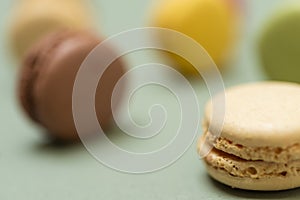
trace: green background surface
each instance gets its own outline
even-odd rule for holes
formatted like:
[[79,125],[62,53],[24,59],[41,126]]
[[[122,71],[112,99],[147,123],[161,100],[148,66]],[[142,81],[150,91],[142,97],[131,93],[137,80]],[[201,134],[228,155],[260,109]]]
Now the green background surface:
[[[195,142],[182,158],[169,167],[154,173],[135,175],[117,172],[100,164],[88,153],[82,145],[58,147],[47,142],[41,133],[42,131],[28,120],[21,111],[16,100],[15,86],[18,66],[11,58],[6,41],[7,37],[6,31],[12,4],[17,1],[1,0],[0,7],[1,22],[0,77],[0,132],[1,136],[0,143],[0,200],[21,199],[39,200],[44,199],[103,199],[112,200],[116,199],[133,200],[185,200],[208,199],[300,199],[300,189],[280,192],[255,192],[235,190],[211,180],[207,175],[204,168],[195,151],[196,147]],[[233,63],[230,69],[224,72],[223,76],[226,87],[241,83],[266,79],[258,64],[255,47],[259,29],[261,29],[267,18],[286,1],[274,0],[250,0],[246,2],[245,17],[241,39],[237,53],[237,58]],[[93,4],[99,20],[99,29],[104,35],[109,36],[128,29],[146,26],[149,15],[149,6],[154,2],[149,0],[94,0]],[[148,143],[126,141],[122,136],[111,139],[128,148],[132,148],[136,150],[148,150],[164,143],[173,132],[172,124],[177,118],[176,102],[172,96],[158,88],[148,88],[136,94],[132,107],[133,118],[142,123],[147,122],[146,107],[157,100],[149,97],[158,96],[172,113],[171,122],[160,138]],[[205,101],[209,98],[204,84],[200,81],[194,81],[194,85],[198,95],[202,113]],[[151,57],[146,52],[129,55],[131,66],[151,61]],[[120,134],[115,129],[115,134]]]

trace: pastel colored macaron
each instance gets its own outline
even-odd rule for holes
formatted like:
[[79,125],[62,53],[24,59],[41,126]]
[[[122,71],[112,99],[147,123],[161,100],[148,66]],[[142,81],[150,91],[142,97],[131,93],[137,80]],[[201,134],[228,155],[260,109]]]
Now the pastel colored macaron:
[[[72,95],[75,78],[78,71],[82,63],[88,55],[102,40],[101,38],[92,33],[84,31],[60,31],[46,36],[39,42],[29,50],[24,59],[20,73],[20,78],[18,84],[18,91],[21,104],[25,112],[31,119],[44,128],[48,135],[52,138],[65,141],[74,141],[79,139],[76,129],[72,113]],[[102,129],[106,130],[110,127],[112,119],[112,108],[111,103],[113,90],[118,80],[124,73],[124,65],[121,59],[116,59],[106,70],[99,81],[95,97],[95,111]],[[111,48],[107,46],[107,55],[115,55],[115,51]],[[121,99],[121,93],[118,97],[114,106],[117,106]],[[91,130],[85,134],[89,136],[95,133]]]
[[238,86],[231,88],[226,91],[226,97],[224,123],[221,135],[216,135],[212,131],[216,128],[210,118],[212,114],[212,108],[211,101],[207,104],[203,126],[204,130],[203,136],[199,140],[198,151],[200,154],[205,144],[212,144],[213,148],[203,159],[208,171],[209,175],[216,180],[232,187],[241,189],[265,191],[282,190],[300,187],[300,111],[299,107],[300,97],[300,85],[295,83],[277,82],[259,82]]
[[[236,2],[229,0],[165,0],[158,2],[152,14],[151,22],[153,26],[170,29],[180,32],[193,39],[203,47],[209,54],[217,65],[221,67],[225,65],[231,55],[231,51],[238,33],[238,21],[240,18],[240,12]],[[173,54],[168,54],[170,59],[174,62],[174,66],[186,75],[193,75],[198,73],[185,59]],[[157,37],[160,42],[169,50],[180,48],[184,45],[182,41],[174,41],[174,39],[168,35],[162,34]],[[185,49],[189,54],[197,56],[200,52],[196,52],[192,49]],[[211,66],[206,66],[205,64],[199,63],[199,67],[203,69],[209,68]]]
[[68,28],[75,30],[81,30],[90,29],[93,27],[94,21],[91,14],[92,12],[87,3],[87,1],[81,0],[19,0],[14,6],[8,26],[9,30],[8,35],[10,41],[10,45],[14,55],[18,58],[22,58],[27,50],[37,41],[50,32]]
[[273,14],[273,15],[264,26],[259,40],[258,49],[258,54],[261,64],[263,68],[267,74],[271,79],[276,80],[291,81],[300,83],[300,36],[300,4],[298,3]]

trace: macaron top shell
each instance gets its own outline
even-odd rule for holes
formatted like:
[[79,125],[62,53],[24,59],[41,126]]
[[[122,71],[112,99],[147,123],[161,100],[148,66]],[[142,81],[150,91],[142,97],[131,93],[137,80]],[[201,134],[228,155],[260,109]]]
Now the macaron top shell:
[[[278,82],[260,82],[234,87],[226,91],[226,107],[223,130],[222,129],[221,137],[233,142],[250,147],[286,147],[297,144],[300,144],[300,85],[292,83]],[[206,107],[204,128],[207,128],[209,123],[213,127],[214,123],[209,121],[212,111],[211,101]]]
[[[26,111],[32,119],[46,128],[50,134],[59,139],[66,140],[71,140],[78,139],[78,137],[74,123],[72,112],[72,95],[75,78],[81,64],[92,49],[96,47],[101,42],[100,38],[88,32],[80,32],[65,31],[51,34],[45,38],[34,47],[30,51],[25,59],[21,73],[19,88],[21,102]],[[95,98],[96,103],[95,107],[99,122],[104,129],[107,128],[112,118],[111,97],[113,89],[115,85],[123,73],[123,63],[119,60],[115,60],[104,73],[99,82]],[[106,52],[114,53],[109,47]],[[93,126],[88,134],[93,134]]]

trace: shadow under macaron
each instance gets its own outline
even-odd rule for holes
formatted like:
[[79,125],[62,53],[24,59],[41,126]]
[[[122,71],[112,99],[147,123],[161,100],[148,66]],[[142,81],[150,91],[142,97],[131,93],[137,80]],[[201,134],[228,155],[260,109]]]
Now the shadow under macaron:
[[280,191],[258,191],[244,190],[230,187],[215,180],[208,175],[206,177],[207,181],[211,186],[216,188],[222,193],[226,193],[226,195],[228,195],[245,199],[290,199],[299,199],[300,193],[300,188],[286,190]]
[[[42,135],[40,139],[37,141],[32,142],[31,148],[34,152],[38,154],[51,155],[60,155],[58,156],[74,155],[74,156],[82,151],[85,155],[87,153],[87,149],[82,141],[83,138],[86,141],[93,141],[94,138],[97,138],[97,134],[92,134],[88,136],[90,137],[82,138],[78,137],[76,140],[63,140],[59,138],[52,136],[52,134],[47,132],[47,130],[40,130],[40,135]],[[115,123],[111,122],[111,123],[110,127],[106,129],[105,135],[109,138],[115,138],[119,139],[119,133],[117,127]],[[101,145],[101,141],[100,144],[98,145]]]
[[83,148],[83,146],[81,142],[69,142],[61,140],[55,138],[43,137],[45,138],[38,141],[39,142],[34,142],[32,147],[33,151],[38,153],[41,154],[58,154],[63,155],[64,153],[67,154],[74,154],[74,152],[78,151]]

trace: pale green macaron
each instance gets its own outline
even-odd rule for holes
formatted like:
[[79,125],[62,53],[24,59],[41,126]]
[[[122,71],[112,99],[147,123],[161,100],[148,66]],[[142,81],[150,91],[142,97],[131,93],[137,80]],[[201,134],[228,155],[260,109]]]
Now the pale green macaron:
[[259,56],[262,66],[269,77],[274,80],[280,80],[287,81],[300,82],[300,4],[296,4],[292,6],[284,9],[280,12],[275,13],[273,17],[264,25],[259,41],[259,45],[258,50]]
[[[224,123],[221,135],[216,138],[212,130],[215,130],[214,123],[210,121],[212,113],[212,107],[210,102],[207,104],[204,122],[204,133],[199,142],[198,148],[199,154],[204,140],[211,143],[213,148],[207,156],[203,159],[209,174],[212,178],[231,187],[250,190],[269,191],[290,189],[300,187],[300,85],[295,83],[279,82],[258,82],[234,87],[226,91],[226,97]],[[207,129],[211,126],[210,130]]]

